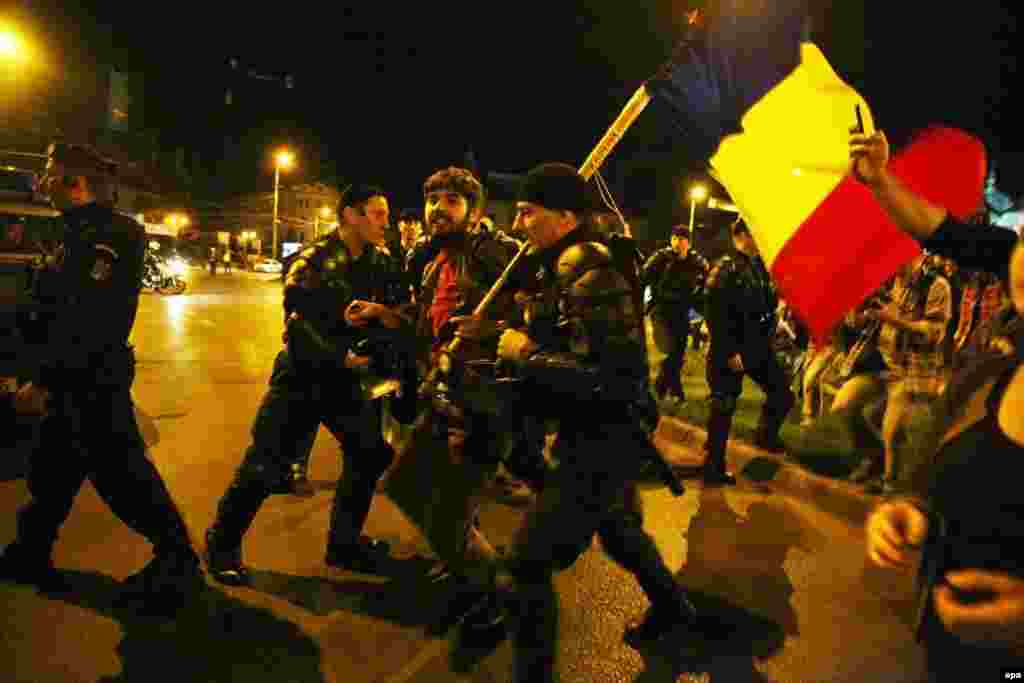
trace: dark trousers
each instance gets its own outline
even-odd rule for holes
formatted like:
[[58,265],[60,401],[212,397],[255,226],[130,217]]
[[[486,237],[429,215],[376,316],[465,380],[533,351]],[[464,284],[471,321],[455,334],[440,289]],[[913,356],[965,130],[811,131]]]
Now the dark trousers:
[[218,549],[237,548],[264,500],[287,478],[296,459],[296,446],[306,443],[321,423],[342,443],[344,464],[335,492],[328,535],[328,547],[343,548],[355,546],[369,512],[377,481],[393,460],[393,451],[383,439],[379,407],[373,402],[362,400],[355,376],[320,375],[297,370],[286,349],[277,356],[267,392],[258,410],[252,429],[253,440],[228,490],[220,502],[211,532]]
[[642,529],[642,508],[635,481],[640,449],[653,448],[648,440],[628,426],[583,426],[563,424],[552,450],[560,465],[549,477],[535,507],[531,508],[498,575],[498,586],[503,589],[515,654],[514,682],[543,682],[552,680],[557,642],[558,604],[553,584],[553,571],[569,568],[590,545],[596,532],[608,556],[633,574],[654,605],[674,606],[681,591],[651,537]]
[[138,429],[128,386],[57,393],[52,397],[50,414],[41,421],[39,440],[29,457],[28,488],[33,498],[17,513],[17,543],[27,550],[49,557],[61,526],[68,517],[77,493],[87,478],[118,518],[153,544],[155,554],[195,557],[184,521],[159,473],[147,457],[145,444]]
[[767,394],[759,418],[758,435],[775,436],[795,402],[795,398],[790,388],[790,379],[770,348],[770,341],[765,337],[740,352],[745,372],[736,372],[727,365],[728,357],[715,348],[713,341],[706,368],[706,378],[710,389],[711,401],[711,410],[708,423],[707,462],[709,469],[724,471],[727,441],[745,373]]
[[652,315],[655,343],[666,356],[658,371],[658,382],[670,388],[679,389],[681,382],[680,377],[684,362],[690,327],[688,317],[688,311],[677,311],[669,309],[657,309]]

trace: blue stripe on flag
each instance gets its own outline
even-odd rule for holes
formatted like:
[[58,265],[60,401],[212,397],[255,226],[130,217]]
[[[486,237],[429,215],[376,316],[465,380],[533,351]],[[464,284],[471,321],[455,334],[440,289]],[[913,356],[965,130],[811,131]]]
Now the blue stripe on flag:
[[651,105],[668,111],[671,131],[677,142],[686,144],[693,158],[710,159],[723,137],[741,131],[740,122],[746,111],[798,66],[807,10],[806,0],[719,0],[712,3],[704,27],[695,30],[673,57],[646,85],[653,98]]

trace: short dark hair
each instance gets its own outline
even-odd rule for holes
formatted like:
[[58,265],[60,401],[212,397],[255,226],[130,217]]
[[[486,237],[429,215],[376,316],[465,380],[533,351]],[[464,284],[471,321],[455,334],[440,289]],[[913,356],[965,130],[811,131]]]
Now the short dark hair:
[[378,196],[386,198],[386,194],[383,189],[375,185],[363,184],[352,184],[343,189],[341,193],[337,209],[337,215],[340,216],[346,207],[351,207],[361,209],[369,199]]
[[439,170],[427,178],[423,186],[423,193],[424,199],[432,192],[445,190],[459,194],[467,200],[470,212],[482,210],[486,204],[486,191],[481,183],[472,172],[466,169],[457,167],[449,167],[445,169]]
[[400,215],[397,222],[422,222],[423,220],[421,215],[415,211],[411,210],[403,210]]

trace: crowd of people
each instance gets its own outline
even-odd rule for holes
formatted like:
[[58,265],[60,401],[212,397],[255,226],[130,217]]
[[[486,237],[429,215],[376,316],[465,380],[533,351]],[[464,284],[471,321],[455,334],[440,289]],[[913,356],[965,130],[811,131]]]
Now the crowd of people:
[[[746,375],[766,391],[755,441],[768,450],[785,450],[778,431],[801,397],[802,416],[812,421],[835,388],[830,411],[861,422],[864,479],[881,471],[878,491],[888,495],[867,522],[868,558],[880,566],[905,565],[907,547],[925,544],[922,588],[928,593],[921,628],[935,679],[968,665],[1005,666],[1024,655],[1024,590],[1020,496],[1014,489],[1024,440],[1019,314],[1024,310],[1024,252],[1011,232],[982,225],[965,226],[906,189],[886,171],[889,151],[883,135],[851,136],[852,170],[896,221],[927,249],[849,317],[827,347],[802,349],[799,322],[781,305],[750,229],[741,218],[729,228],[733,248],[710,264],[690,249],[688,228],[674,227],[670,246],[641,263],[631,239],[596,228],[590,217],[596,206],[585,182],[569,164],[540,163],[521,182],[513,238],[486,219],[486,189],[471,170],[449,167],[430,175],[423,184],[423,212],[398,217],[399,239],[388,245],[389,200],[381,187],[355,183],[341,192],[338,229],[305,248],[289,266],[283,289],[284,336],[252,428],[252,439],[205,535],[205,570],[219,584],[244,585],[243,539],[269,495],[302,492],[312,439],[323,424],[342,445],[343,469],[333,497],[324,564],[349,571],[391,575],[399,563],[385,543],[362,533],[375,495],[386,495],[414,522],[440,560],[433,570],[453,588],[449,615],[465,638],[509,635],[514,649],[514,681],[555,681],[559,609],[552,576],[572,565],[598,535],[604,552],[636,578],[652,607],[624,636],[631,645],[657,640],[679,627],[714,638],[719,625],[701,618],[644,527],[637,482],[662,462],[651,438],[660,416],[656,398],[686,400],[680,376],[693,308],[702,311],[708,330],[705,372],[711,399],[703,485],[733,485],[725,448]],[[58,144],[51,149],[43,185],[68,228],[60,256],[42,265],[34,283],[47,314],[33,331],[40,359],[21,379],[8,409],[44,419],[27,474],[31,500],[18,512],[17,537],[0,555],[0,577],[55,591],[68,589],[52,562],[53,545],[86,477],[119,517],[153,544],[154,559],[125,582],[124,600],[167,615],[195,599],[204,586],[202,567],[179,510],[148,458],[131,409],[134,353],[127,340],[135,318],[144,248],[142,228],[113,211],[111,166],[86,147]],[[925,486],[897,488],[897,437],[911,403],[923,399],[946,407],[948,424]],[[508,549],[497,551],[476,519],[500,468],[512,473],[528,490],[525,519]],[[884,399],[880,453],[866,438],[872,405]],[[801,364],[786,361],[779,330],[805,358]],[[401,423],[402,436],[386,435],[386,420]]]

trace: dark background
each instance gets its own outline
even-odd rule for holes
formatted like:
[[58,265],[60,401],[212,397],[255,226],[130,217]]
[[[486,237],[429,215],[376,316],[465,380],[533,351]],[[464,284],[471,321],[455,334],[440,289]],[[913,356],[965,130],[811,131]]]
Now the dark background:
[[[300,163],[295,179],[370,179],[386,185],[399,206],[416,206],[423,177],[444,164],[461,163],[471,148],[483,170],[522,171],[545,159],[580,164],[635,88],[666,58],[685,21],[684,11],[700,2],[549,0],[545,2],[416,3],[410,2],[307,3],[26,3],[28,11],[39,19],[49,47],[71,62],[91,53],[145,75],[145,123],[160,131],[162,143],[197,148],[211,181],[198,194],[266,188],[271,145],[286,142],[298,146]],[[813,1],[814,37],[838,72],[870,101],[877,122],[898,145],[924,125],[943,122],[958,125],[982,137],[999,171],[999,185],[1016,196],[1024,192],[1016,82],[1015,10],[987,0],[955,7],[937,3],[874,3]],[[642,117],[604,167],[622,205],[633,211],[655,211],[664,219],[686,217],[686,206],[670,199],[665,206],[666,184],[679,176],[700,177],[705,161],[687,158],[685,149],[665,144],[654,117]],[[295,78],[292,90],[240,77],[226,63],[234,55],[246,69]],[[235,105],[224,107],[224,89],[234,88]],[[245,163],[218,167],[225,154]]]

